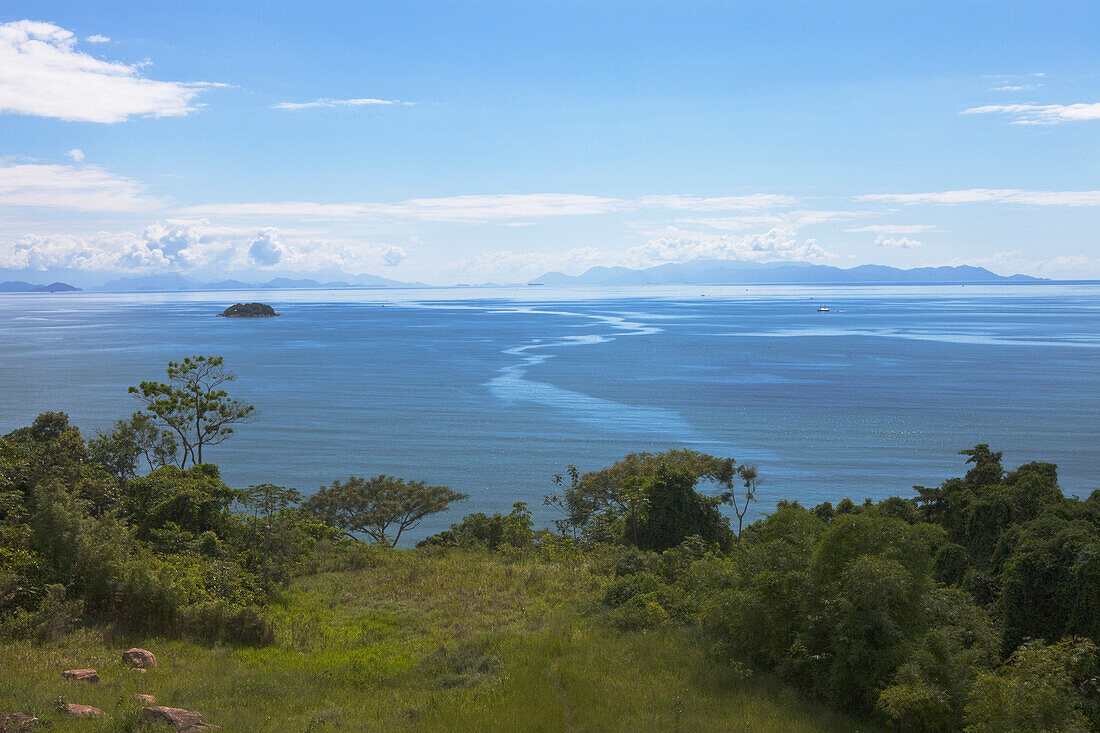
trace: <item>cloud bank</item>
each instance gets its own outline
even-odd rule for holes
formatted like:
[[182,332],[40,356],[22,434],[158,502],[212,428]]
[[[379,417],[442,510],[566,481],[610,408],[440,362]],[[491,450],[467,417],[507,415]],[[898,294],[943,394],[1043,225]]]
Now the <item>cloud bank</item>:
[[883,234],[879,234],[873,242],[874,246],[881,247],[904,249],[911,249],[922,246],[922,242],[906,237],[894,237]]
[[371,243],[348,238],[322,238],[268,228],[258,230],[215,226],[206,221],[168,220],[148,226],[140,232],[100,232],[90,235],[30,235],[7,241],[0,240],[0,268],[39,271],[69,269],[92,272],[121,273],[264,270],[280,268],[307,271],[338,270],[354,272],[395,266],[404,260],[406,253],[401,246]]
[[334,99],[323,98],[307,102],[283,102],[272,105],[272,109],[297,111],[309,109],[322,108],[396,105],[411,106],[414,102],[404,102],[400,100],[390,100],[371,98]]
[[902,194],[891,193],[863,195],[856,198],[860,200],[905,204],[951,204],[984,203],[1016,204],[1040,206],[1100,206],[1100,191],[1033,191],[1017,189],[990,189],[977,188],[949,191]]
[[1075,103],[1077,104],[1059,105],[1012,104],[1004,105],[988,105],[970,108],[963,111],[963,114],[1005,114],[1013,117],[1012,124],[1029,125],[1051,125],[1060,123],[1096,120],[1100,119],[1100,103]]
[[460,278],[510,281],[532,279],[553,270],[578,275],[593,266],[619,266],[635,269],[642,269],[668,263],[680,263],[703,259],[744,260],[762,262],[781,260],[830,260],[834,255],[821,247],[812,239],[800,239],[790,230],[775,228],[763,233],[739,235],[697,233],[669,227],[662,236],[656,236],[641,244],[621,249],[575,248],[561,252],[518,253],[510,250],[495,251],[450,263],[450,269],[459,273]]
[[[37,207],[82,211],[121,212],[151,211],[159,208],[163,205],[147,193],[142,183],[114,174],[96,165],[20,164],[0,164],[0,206]],[[77,161],[83,160],[83,153],[75,149],[66,154]]]
[[[0,24],[0,112],[55,118],[70,121],[114,123],[141,116],[160,117],[185,115],[199,109],[195,99],[206,88],[219,85],[204,83],[185,83],[154,80],[142,77],[138,66],[98,59],[76,49],[77,39],[72,32],[51,23],[23,20]],[[91,36],[88,41],[98,43],[110,40],[103,36]]]

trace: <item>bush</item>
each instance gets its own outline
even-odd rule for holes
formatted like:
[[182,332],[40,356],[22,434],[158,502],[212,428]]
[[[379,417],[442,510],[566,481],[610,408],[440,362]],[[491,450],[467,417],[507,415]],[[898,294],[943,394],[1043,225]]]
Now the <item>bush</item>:
[[661,587],[661,582],[656,576],[650,573],[643,572],[622,577],[612,583],[604,593],[603,601],[604,605],[613,608],[621,606],[637,596],[657,592]]
[[74,627],[79,621],[83,613],[83,604],[79,599],[73,600],[67,599],[67,592],[65,586],[58,584],[51,584],[45,588],[45,592],[38,607],[34,611],[19,610],[4,622],[0,627],[5,638],[32,638],[39,641],[51,640]]
[[680,544],[689,536],[698,535],[707,543],[716,543],[725,548],[731,543],[732,535],[727,519],[718,511],[719,499],[699,494],[694,488],[698,478],[690,470],[663,463],[654,476],[637,480],[630,487],[639,495],[632,503],[625,517],[625,525],[622,535],[624,540],[644,550],[666,550]]
[[450,529],[416,543],[418,547],[433,546],[454,546],[472,548],[478,547],[495,550],[507,547],[522,549],[532,547],[534,543],[533,521],[526,503],[516,501],[511,512],[505,515],[496,513],[491,516],[479,512],[464,516],[460,523],[452,524]]
[[219,601],[205,601],[180,609],[178,626],[180,632],[190,637],[210,641],[223,641],[233,643],[251,645],[263,645],[272,643],[274,639],[273,627],[258,607],[236,605]]
[[619,577],[641,573],[651,573],[657,570],[661,562],[661,556],[653,552],[646,552],[631,546],[621,548],[614,560],[614,576]]
[[1088,720],[1081,710],[1082,700],[1074,684],[1074,670],[1095,666],[1096,647],[1091,641],[1070,639],[1049,646],[1036,641],[1026,644],[1012,654],[1005,666],[997,672],[979,674],[973,685],[966,708],[966,733],[999,733],[1003,731],[1038,732],[1045,731],[1084,732],[1089,730]]
[[663,584],[657,576],[647,572],[642,572],[621,577],[611,584],[605,592],[602,603],[607,608],[606,617],[611,624],[621,630],[640,630],[667,625],[688,623],[692,616],[675,588]]
[[490,644],[487,639],[478,639],[451,646],[441,646],[423,659],[420,666],[436,679],[438,686],[443,688],[470,687],[495,678],[502,667],[500,659],[489,651]]

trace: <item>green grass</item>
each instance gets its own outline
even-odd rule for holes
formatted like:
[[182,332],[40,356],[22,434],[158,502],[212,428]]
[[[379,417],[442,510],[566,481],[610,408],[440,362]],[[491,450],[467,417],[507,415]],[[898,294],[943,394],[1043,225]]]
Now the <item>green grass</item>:
[[[83,630],[46,644],[10,643],[0,646],[0,710],[28,711],[53,722],[53,731],[155,730],[141,722],[134,693],[154,693],[159,704],[197,710],[227,731],[555,731],[848,731],[873,729],[807,701],[769,680],[744,679],[706,655],[707,642],[690,629],[664,628],[643,633],[617,631],[584,612],[607,579],[600,572],[528,556],[504,557],[472,552],[400,551],[366,554],[368,567],[351,571],[323,573],[300,579],[271,610],[277,642],[269,647],[213,646],[160,638],[113,635],[108,629]],[[155,651],[161,666],[143,675],[121,665],[120,652],[133,645]],[[95,705],[110,714],[101,720],[66,720],[55,711],[58,700]],[[60,671],[75,667],[96,667],[102,680],[98,685],[61,680]]]

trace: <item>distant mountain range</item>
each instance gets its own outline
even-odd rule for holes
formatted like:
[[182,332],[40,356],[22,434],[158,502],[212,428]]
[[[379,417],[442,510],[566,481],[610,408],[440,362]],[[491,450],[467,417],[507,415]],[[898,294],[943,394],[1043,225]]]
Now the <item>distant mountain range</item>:
[[0,293],[42,293],[71,292],[80,291],[80,288],[61,282],[56,282],[45,285],[36,285],[22,281],[9,281],[0,283]]
[[310,279],[292,279],[280,277],[263,283],[247,283],[232,279],[215,282],[202,282],[190,279],[177,274],[163,274],[116,279],[91,289],[97,291],[167,291],[190,290],[242,290],[265,289],[336,289],[359,288],[424,287],[424,283],[407,283],[365,274],[351,277],[355,282],[336,281],[330,282],[320,282]]
[[1024,275],[1001,276],[980,267],[966,266],[948,266],[905,269],[876,265],[863,265],[847,269],[804,262],[783,262],[763,263],[721,260],[698,260],[686,263],[671,263],[640,270],[617,267],[594,267],[575,277],[553,271],[530,282],[535,285],[560,286],[583,285],[614,286],[661,284],[721,285],[726,284],[815,284],[846,283],[959,283],[1036,282],[1043,279]]

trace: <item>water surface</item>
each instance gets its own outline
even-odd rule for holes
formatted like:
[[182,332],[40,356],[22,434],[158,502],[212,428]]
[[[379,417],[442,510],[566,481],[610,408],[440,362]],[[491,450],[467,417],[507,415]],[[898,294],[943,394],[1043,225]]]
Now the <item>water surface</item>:
[[[222,355],[238,377],[231,392],[257,406],[258,418],[208,454],[234,487],[267,481],[310,490],[346,475],[387,473],[449,485],[472,496],[455,514],[423,526],[432,532],[465,512],[506,510],[513,501],[528,501],[545,523],[539,500],[567,464],[596,469],[632,451],[690,447],[758,464],[763,477],[760,512],[782,497],[813,504],[829,499],[909,495],[914,484],[935,484],[965,469],[955,451],[987,441],[1012,465],[1033,459],[1056,462],[1065,491],[1083,496],[1100,487],[1096,472],[1100,429],[1100,285],[776,287],[639,288],[607,291],[551,288],[20,295],[0,295],[0,432],[26,424],[44,410],[64,410],[88,434],[138,409],[126,389],[144,379],[163,379],[165,362],[195,353]],[[229,303],[267,301],[283,316],[249,320],[214,318]]]

